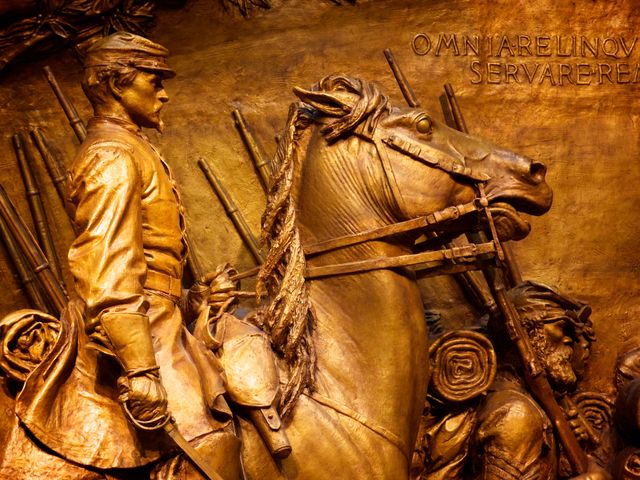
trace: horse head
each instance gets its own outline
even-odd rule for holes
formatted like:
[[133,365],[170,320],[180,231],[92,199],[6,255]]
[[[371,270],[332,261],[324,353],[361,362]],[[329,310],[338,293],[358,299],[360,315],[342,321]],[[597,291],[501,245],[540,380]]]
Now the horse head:
[[[412,250],[417,232],[379,241],[371,241],[333,250],[312,258],[305,254],[309,247],[331,239],[351,236],[443,210],[447,207],[486,200],[495,214],[497,231],[502,238],[523,238],[530,228],[517,212],[543,214],[550,206],[552,194],[544,179],[546,170],[544,165],[494,146],[488,142],[450,129],[421,109],[394,109],[375,85],[344,76],[334,75],[325,78],[309,90],[293,89],[302,102],[291,106],[286,130],[279,143],[274,163],[275,170],[263,219],[262,240],[270,248],[259,273],[256,289],[259,296],[269,295],[270,301],[264,310],[263,326],[270,336],[274,346],[287,361],[291,372],[283,396],[284,413],[290,412],[296,400],[305,387],[313,384],[316,356],[311,332],[314,314],[308,281],[310,268],[335,263],[402,255]],[[383,288],[386,293],[373,294],[375,298],[402,297],[407,312],[400,312],[396,304],[390,305],[387,320],[398,314],[404,315],[403,324],[415,323],[417,332],[423,323],[422,303],[414,281],[378,272],[377,277],[358,277],[358,289],[343,288],[340,281],[316,283],[315,291],[325,299]],[[465,228],[464,223],[456,220],[452,228]],[[379,313],[370,311],[370,323]],[[353,318],[367,309],[353,311]]]
[[[368,198],[377,198],[376,203],[387,207],[393,222],[417,217],[454,205],[470,202],[478,195],[478,185],[482,186],[495,220],[499,236],[503,240],[524,238],[529,232],[530,226],[520,213],[539,215],[545,213],[550,207],[553,193],[545,181],[546,168],[544,164],[496,146],[485,140],[451,129],[421,108],[392,108],[376,86],[357,79],[335,75],[324,78],[310,90],[294,89],[297,96],[315,112],[314,122],[321,124],[320,130],[326,141],[325,148],[354,136],[369,143],[369,152],[365,152],[365,157],[378,157],[386,180],[381,188],[380,183],[370,182],[370,187],[379,189],[379,195],[371,191],[367,192]],[[372,166],[365,166],[363,171],[370,171]],[[363,147],[358,146],[361,156]]]

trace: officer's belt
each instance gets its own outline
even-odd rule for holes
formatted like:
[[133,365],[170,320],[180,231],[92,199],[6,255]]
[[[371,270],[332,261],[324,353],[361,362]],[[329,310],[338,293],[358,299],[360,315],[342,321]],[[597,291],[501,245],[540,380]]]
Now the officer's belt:
[[176,299],[180,299],[182,295],[181,279],[153,270],[147,270],[146,280],[144,286],[145,289],[155,290],[166,294],[176,298]]

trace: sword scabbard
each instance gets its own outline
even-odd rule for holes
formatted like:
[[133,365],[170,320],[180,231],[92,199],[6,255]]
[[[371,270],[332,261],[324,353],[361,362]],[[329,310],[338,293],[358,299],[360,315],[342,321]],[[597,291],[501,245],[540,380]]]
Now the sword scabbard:
[[175,424],[175,419],[171,418],[162,428],[186,457],[187,457],[208,480],[224,480],[213,468],[206,460],[182,435]]

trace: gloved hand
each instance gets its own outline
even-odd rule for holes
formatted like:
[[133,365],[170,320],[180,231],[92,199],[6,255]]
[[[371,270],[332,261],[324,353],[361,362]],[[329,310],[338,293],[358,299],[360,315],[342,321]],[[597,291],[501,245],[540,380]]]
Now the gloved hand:
[[195,282],[189,290],[187,296],[187,305],[190,316],[196,319],[202,311],[207,307],[209,298],[211,291],[210,286],[205,281],[207,277],[206,276]]
[[111,349],[123,368],[123,373],[118,382],[119,398],[134,421],[160,425],[162,420],[168,417],[166,392],[161,382],[152,342],[149,323],[147,316],[139,313],[107,312],[100,317],[100,323],[109,341]]
[[118,387],[120,395],[119,399],[121,403],[126,404],[129,412],[133,418],[137,421],[145,423],[158,423],[168,415],[167,404],[167,397],[166,392],[161,382],[157,368],[153,370],[139,373],[130,373],[121,377],[118,382]]
[[193,317],[196,317],[209,305],[216,314],[221,310],[225,310],[238,299],[230,293],[237,289],[237,283],[231,280],[231,276],[238,272],[227,263],[218,266],[215,271],[209,273],[195,283],[189,291],[187,296],[189,309]]

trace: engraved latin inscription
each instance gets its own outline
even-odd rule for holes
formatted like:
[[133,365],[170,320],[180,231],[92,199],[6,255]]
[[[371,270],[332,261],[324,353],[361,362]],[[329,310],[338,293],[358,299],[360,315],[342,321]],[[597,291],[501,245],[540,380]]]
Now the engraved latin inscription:
[[463,57],[468,60],[467,68],[469,81],[473,84],[515,84],[561,86],[581,86],[615,84],[620,85],[640,82],[640,61],[637,35],[614,35],[598,36],[579,34],[564,35],[556,34],[500,34],[486,35],[454,33],[440,33],[436,34],[418,33],[412,38],[411,47],[417,57]]

